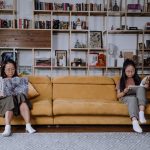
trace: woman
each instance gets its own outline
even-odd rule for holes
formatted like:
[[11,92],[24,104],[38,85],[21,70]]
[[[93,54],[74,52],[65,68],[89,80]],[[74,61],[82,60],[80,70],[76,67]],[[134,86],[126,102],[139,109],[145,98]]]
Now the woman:
[[[2,114],[5,119],[5,129],[3,133],[1,134],[4,136],[10,136],[11,134],[11,121],[14,115],[16,116],[21,115],[25,121],[26,125],[26,131],[30,133],[32,133],[36,132],[36,130],[32,128],[31,124],[30,123],[30,114],[31,104],[29,100],[27,99],[27,95],[23,93],[19,93],[16,95],[4,96],[4,98],[1,92],[0,99],[0,113]],[[3,79],[13,79],[14,77],[18,77],[17,68],[16,63],[12,60],[7,60],[3,62],[1,68],[1,75]]]
[[138,122],[139,119],[140,123],[146,123],[146,119],[145,118],[144,113],[146,102],[147,101],[145,97],[145,87],[140,86],[141,80],[137,73],[137,71],[134,62],[131,60],[128,59],[124,61],[121,78],[117,86],[117,96],[123,103],[127,104],[130,117],[132,121],[133,129],[136,132],[140,133],[142,132],[142,128],[140,126]]

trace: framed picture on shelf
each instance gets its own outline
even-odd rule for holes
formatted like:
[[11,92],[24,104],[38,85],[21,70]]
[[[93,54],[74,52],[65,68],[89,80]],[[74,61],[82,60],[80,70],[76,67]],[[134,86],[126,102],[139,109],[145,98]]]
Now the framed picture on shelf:
[[19,69],[19,73],[23,75],[31,75],[32,73],[32,66],[19,66],[18,69]]
[[124,51],[124,60],[129,59],[133,60],[133,52],[126,51],[125,53]]
[[67,65],[67,50],[55,50],[56,64],[56,66],[66,67]]
[[90,34],[90,47],[93,48],[103,48],[103,44],[102,35],[102,31],[91,31]]
[[139,43],[139,50],[142,50],[143,48],[143,44],[144,44],[144,49],[146,49],[146,47],[144,43],[143,43]]
[[2,61],[6,61],[10,59],[11,59],[15,61],[17,64],[18,58],[18,56],[17,51],[13,52],[15,51],[11,51],[5,50],[7,51],[2,51],[1,54],[1,61],[4,62]]
[[89,66],[96,66],[96,65],[98,62],[98,55],[100,54],[96,53],[89,53]]
[[149,49],[150,49],[150,40],[146,40],[146,48]]

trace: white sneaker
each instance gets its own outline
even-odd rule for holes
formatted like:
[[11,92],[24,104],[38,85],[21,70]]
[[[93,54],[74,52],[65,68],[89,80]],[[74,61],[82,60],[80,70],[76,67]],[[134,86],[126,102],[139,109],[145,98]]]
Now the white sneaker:
[[133,120],[132,122],[133,128],[134,131],[140,133],[142,133],[142,129],[139,124],[137,120]]
[[29,123],[27,123],[26,126],[26,131],[31,134],[36,132],[36,130],[32,128],[31,124]]
[[146,123],[146,120],[144,115],[144,111],[140,111],[139,114],[139,119],[140,123]]
[[11,135],[11,125],[5,125],[5,129],[3,133],[2,132],[2,136],[7,137]]

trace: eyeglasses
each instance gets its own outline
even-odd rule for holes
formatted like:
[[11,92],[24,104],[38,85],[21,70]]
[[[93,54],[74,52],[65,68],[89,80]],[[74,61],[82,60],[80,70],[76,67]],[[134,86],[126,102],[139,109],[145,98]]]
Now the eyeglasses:
[[15,68],[5,68],[5,71],[15,71]]
[[130,70],[132,71],[128,70],[124,72],[129,73],[134,73],[136,71],[132,70],[134,71]]

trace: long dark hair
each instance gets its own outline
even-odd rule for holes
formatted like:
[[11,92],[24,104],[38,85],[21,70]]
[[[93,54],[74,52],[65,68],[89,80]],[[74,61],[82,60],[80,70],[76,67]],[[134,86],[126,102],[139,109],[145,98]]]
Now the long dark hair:
[[15,61],[11,59],[8,60],[4,61],[3,60],[1,67],[1,74],[2,78],[7,78],[7,74],[6,76],[5,71],[6,64],[10,63],[14,65],[15,71],[15,72],[13,76],[14,77],[18,76],[17,70],[17,66]]
[[138,74],[137,75],[137,71],[135,63],[130,59],[126,59],[124,62],[123,66],[122,73],[120,81],[120,90],[121,92],[125,89],[127,77],[125,71],[126,69],[129,65],[134,67],[135,69],[135,73],[133,77],[135,84],[135,85],[139,85],[141,81],[141,80]]

